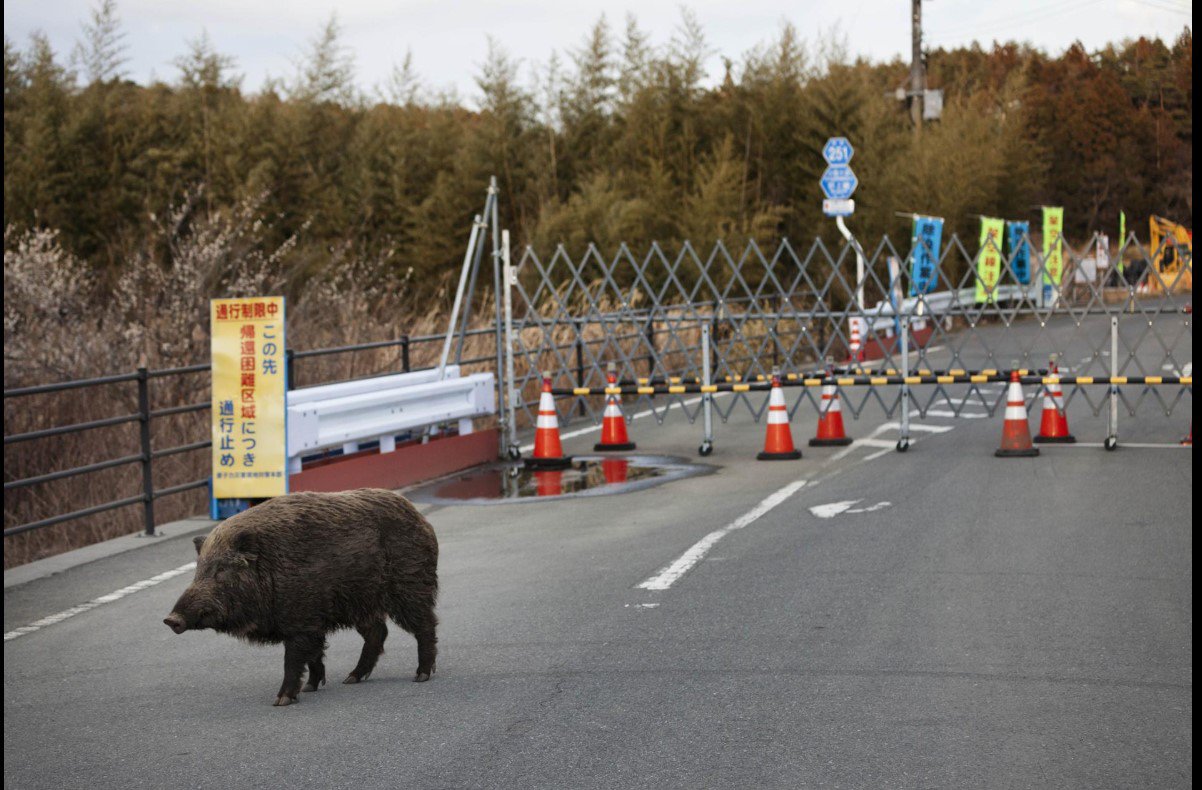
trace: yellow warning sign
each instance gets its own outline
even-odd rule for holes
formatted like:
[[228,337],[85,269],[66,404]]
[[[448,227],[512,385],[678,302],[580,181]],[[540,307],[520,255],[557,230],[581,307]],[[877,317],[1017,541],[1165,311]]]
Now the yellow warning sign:
[[212,469],[214,498],[265,498],[287,493],[285,330],[285,301],[283,297],[255,297],[251,298],[211,300],[212,374]]

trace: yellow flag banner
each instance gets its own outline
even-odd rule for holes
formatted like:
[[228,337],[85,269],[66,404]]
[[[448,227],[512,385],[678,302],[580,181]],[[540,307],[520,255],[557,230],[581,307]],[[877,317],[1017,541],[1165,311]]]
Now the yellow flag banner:
[[999,218],[981,217],[980,247],[977,262],[977,275],[975,301],[979,303],[996,301],[995,290],[1000,279],[1002,267],[1002,250],[1004,227],[1004,220]]
[[241,299],[211,299],[212,401],[212,454],[213,498],[218,499],[251,499],[271,497],[287,493],[285,333],[285,302],[283,297],[253,297]]
[[1044,265],[1043,283],[1060,287],[1064,265],[1062,232],[1063,228],[1063,207],[1046,207],[1042,208],[1043,218],[1043,228],[1042,232]]

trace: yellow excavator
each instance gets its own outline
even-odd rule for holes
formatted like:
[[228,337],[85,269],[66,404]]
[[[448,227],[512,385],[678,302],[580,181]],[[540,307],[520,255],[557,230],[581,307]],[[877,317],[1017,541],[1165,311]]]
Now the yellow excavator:
[[1152,256],[1152,260],[1156,274],[1148,272],[1146,284],[1150,293],[1163,293],[1167,291],[1173,293],[1192,292],[1192,232],[1180,225],[1162,217],[1151,216],[1149,221]]

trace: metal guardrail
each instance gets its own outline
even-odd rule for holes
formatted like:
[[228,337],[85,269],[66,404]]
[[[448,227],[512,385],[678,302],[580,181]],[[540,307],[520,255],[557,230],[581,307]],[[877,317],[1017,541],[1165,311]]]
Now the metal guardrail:
[[[130,465],[141,464],[141,490],[138,494],[5,528],[2,534],[6,537],[136,505],[143,506],[143,534],[153,535],[155,525],[154,502],[166,497],[209,486],[209,477],[158,488],[153,487],[154,460],[210,448],[212,439],[198,440],[168,448],[153,448],[151,426],[155,419],[208,410],[211,404],[207,402],[159,408],[152,408],[149,382],[154,380],[210,371],[209,363],[188,366],[159,369],[139,368],[136,372],[102,376],[56,383],[7,389],[3,393],[4,400],[76,390],[99,388],[136,382],[138,408],[136,413],[121,415],[4,436],[4,446],[77,434],[97,429],[133,423],[139,423],[139,449],[136,453],[4,482],[5,493]],[[417,345],[443,342],[443,335],[405,336],[392,340],[298,351],[288,350],[287,387],[295,390],[296,362],[303,359],[393,347],[400,347],[402,372],[411,372],[411,349]],[[462,365],[494,361],[492,356],[458,360]],[[466,335],[493,334],[491,328],[468,331]]]
[[380,377],[371,381],[341,382],[296,390],[297,399],[288,403],[288,473],[301,472],[302,459],[322,450],[341,446],[344,454],[356,453],[364,442],[378,441],[381,453],[393,452],[398,435],[420,428],[457,421],[460,435],[471,433],[473,418],[496,414],[495,379],[491,371],[460,377],[459,365],[448,365],[440,376],[438,368]]

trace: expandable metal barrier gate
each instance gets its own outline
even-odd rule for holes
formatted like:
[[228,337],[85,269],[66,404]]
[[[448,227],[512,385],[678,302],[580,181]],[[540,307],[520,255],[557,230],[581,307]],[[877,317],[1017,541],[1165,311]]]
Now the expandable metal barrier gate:
[[[899,449],[906,449],[911,409],[922,415],[940,405],[960,416],[968,405],[982,405],[991,416],[1004,406],[1004,391],[987,397],[976,385],[1009,381],[1001,360],[1021,368],[1026,385],[1062,384],[1065,408],[1076,397],[1086,401],[1096,417],[1108,407],[1108,447],[1115,445],[1120,405],[1132,415],[1146,403],[1158,405],[1167,417],[1192,390],[1192,294],[1180,287],[1192,278],[1192,259],[1166,280],[1133,234],[1119,249],[1120,258],[1132,251],[1137,259],[1095,281],[1080,281],[1076,273],[1087,256],[1108,255],[1096,236],[1080,251],[1065,244],[1061,286],[1042,285],[1045,261],[1030,241],[1029,285],[1016,286],[1015,255],[1004,256],[993,300],[975,303],[976,259],[954,235],[941,252],[937,283],[946,290],[901,299],[909,277],[879,278],[889,256],[900,262],[893,271],[909,272],[910,254],[900,255],[886,236],[869,256],[862,281],[842,274],[845,267],[854,273],[857,244],[831,249],[819,238],[800,256],[786,239],[768,256],[753,241],[736,257],[720,242],[704,257],[688,242],[672,257],[656,243],[640,259],[624,244],[609,258],[592,245],[574,260],[561,245],[546,263],[528,246],[512,264],[508,238],[503,236],[506,426],[510,454],[516,456],[518,424],[532,425],[542,370],[550,370],[562,425],[580,417],[599,424],[607,393],[631,396],[661,423],[674,406],[691,422],[704,419],[702,455],[712,449],[714,410],[724,422],[742,404],[758,423],[768,404],[747,399],[748,394],[768,390],[770,373],[779,368],[784,387],[795,387],[789,417],[806,401],[821,414],[822,406],[813,389],[829,384],[862,392],[860,398],[841,391],[843,405],[855,418],[873,401],[890,417],[900,412],[902,433]],[[880,368],[847,375],[805,373],[826,358],[844,359],[844,368],[872,368],[849,358],[851,319],[863,320]],[[1031,373],[1053,353],[1062,360],[1059,378]],[[621,387],[606,387],[605,368],[612,361],[619,369]],[[1107,388],[1101,399],[1089,394],[1091,384]],[[932,361],[937,355],[948,358],[938,373]],[[965,393],[948,391],[951,385],[969,385]],[[932,387],[922,400],[914,386]],[[1166,399],[1157,388],[1178,387]]]

